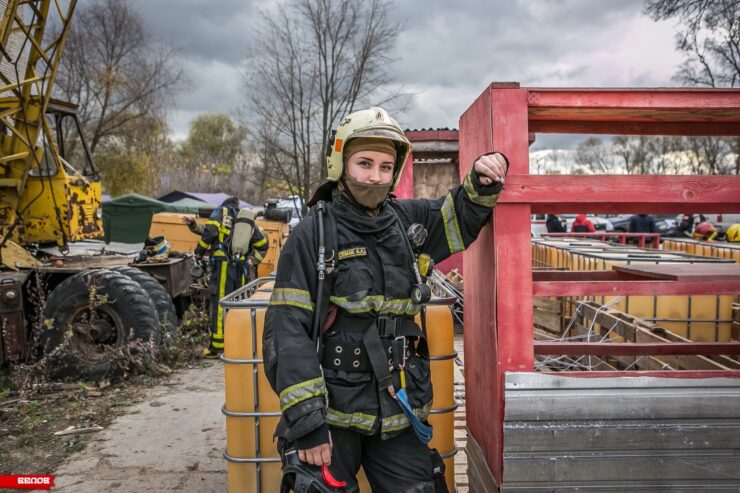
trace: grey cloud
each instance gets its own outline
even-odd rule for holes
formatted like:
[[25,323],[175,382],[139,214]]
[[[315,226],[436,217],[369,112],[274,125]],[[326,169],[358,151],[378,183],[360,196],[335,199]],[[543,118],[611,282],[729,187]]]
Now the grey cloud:
[[[641,14],[644,0],[599,1],[587,0],[397,0],[392,16],[406,25],[391,56],[395,61],[389,71],[394,75],[393,87],[404,86],[415,96],[406,113],[396,115],[405,127],[456,127],[461,114],[491,81],[518,81],[524,86],[563,86],[670,85],[674,68],[664,61],[675,56],[670,29],[648,20]],[[199,112],[214,111],[229,113],[242,106],[245,97],[241,80],[245,58],[252,48],[258,10],[274,6],[278,0],[261,1],[249,0],[128,0],[137,2],[149,26],[159,37],[181,48],[187,75],[191,81],[191,91],[181,97],[173,117],[173,129],[179,136],[187,132],[187,121]],[[566,138],[544,137],[537,144],[567,142]]]
[[257,13],[256,7],[258,3],[252,0],[132,0],[137,3],[149,29],[159,38],[179,48],[186,59],[218,60],[228,63],[238,63],[248,50]]

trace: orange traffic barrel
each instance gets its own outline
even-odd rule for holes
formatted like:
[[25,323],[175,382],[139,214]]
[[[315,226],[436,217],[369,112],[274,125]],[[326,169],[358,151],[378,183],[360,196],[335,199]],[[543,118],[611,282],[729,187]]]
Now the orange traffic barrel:
[[279,491],[281,478],[281,466],[273,435],[280,417],[279,399],[271,389],[263,370],[261,346],[265,312],[271,292],[270,278],[256,280],[222,299],[221,303],[226,311],[224,330],[225,347],[223,357],[226,393],[222,411],[226,418],[227,445],[224,457],[227,462],[227,484],[229,493],[246,493]]

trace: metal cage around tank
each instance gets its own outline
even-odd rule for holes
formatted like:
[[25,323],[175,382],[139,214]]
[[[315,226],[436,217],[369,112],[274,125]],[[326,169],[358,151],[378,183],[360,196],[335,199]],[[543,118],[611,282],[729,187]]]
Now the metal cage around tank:
[[[227,446],[223,457],[227,461],[228,493],[264,493],[278,491],[281,475],[279,455],[272,437],[281,413],[278,400],[268,383],[263,368],[261,343],[265,311],[268,307],[274,276],[255,280],[220,300],[225,312],[225,350],[221,359],[225,366],[226,400],[222,410],[227,422]],[[458,451],[454,436],[454,414],[459,405],[454,394],[454,363],[457,353],[454,348],[453,304],[457,298],[436,296],[422,308],[416,320],[426,329],[429,345],[431,378],[435,390],[429,420],[435,430],[430,446],[438,449],[446,467],[448,489],[455,491],[455,469],[454,458]],[[370,489],[362,470],[358,477],[361,492],[369,493]]]

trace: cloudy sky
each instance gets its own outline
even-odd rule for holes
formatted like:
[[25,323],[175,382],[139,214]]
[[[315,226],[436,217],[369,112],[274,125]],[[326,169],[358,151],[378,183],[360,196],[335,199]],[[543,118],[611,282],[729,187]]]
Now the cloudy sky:
[[[397,118],[404,128],[457,127],[460,115],[491,81],[518,81],[524,86],[675,86],[671,78],[682,58],[674,49],[673,22],[654,22],[642,14],[643,0],[397,0],[394,15],[407,24],[393,52],[395,81],[415,95],[408,110]],[[223,112],[233,116],[244,105],[245,95],[242,86],[242,75],[254,45],[253,30],[260,8],[278,0],[132,0],[138,2],[149,28],[160,38],[180,48],[190,89],[180,96],[171,118],[172,133],[177,137],[185,136],[192,118],[200,112]],[[549,136],[538,140],[536,147],[566,147],[571,140]]]

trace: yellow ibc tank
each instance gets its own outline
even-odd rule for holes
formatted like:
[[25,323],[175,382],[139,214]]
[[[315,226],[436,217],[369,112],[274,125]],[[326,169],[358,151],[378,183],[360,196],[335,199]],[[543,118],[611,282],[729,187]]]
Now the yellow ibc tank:
[[[280,415],[279,400],[269,385],[263,370],[261,345],[266,303],[271,293],[271,284],[264,284],[243,305],[227,309],[225,321],[225,343],[224,356],[226,395],[224,410],[226,417],[227,439],[226,457],[229,493],[263,493],[279,491],[281,472],[278,453],[272,437]],[[443,457],[446,467],[446,478],[450,491],[454,491],[454,456],[457,452],[454,437],[454,412],[457,406],[454,396],[454,338],[452,313],[449,305],[432,305],[426,308],[426,325],[431,361],[431,376],[434,389],[434,398],[429,422],[434,428],[434,434],[430,447],[436,448]],[[369,485],[362,469],[358,476],[361,493],[370,493]]]
[[[188,217],[193,218],[194,214],[165,212],[153,214],[149,232],[149,237],[163,236],[166,238],[172,250],[180,252],[192,252],[195,248],[199,239],[199,236],[191,232],[188,227],[182,221],[183,218]],[[194,217],[199,224],[205,224],[207,218]]]
[[265,306],[270,294],[268,285],[249,298],[244,307],[240,306],[228,309],[225,320],[224,336],[225,340],[224,363],[226,398],[223,412],[226,416],[227,444],[225,457],[227,461],[227,481],[229,493],[247,493],[279,491],[281,472],[279,456],[272,438],[280,416],[279,400],[269,385],[263,370],[261,345],[265,311]]
[[[729,341],[731,337],[733,295],[683,295],[679,296],[661,295],[660,296],[588,297],[602,304],[608,304],[614,309],[656,324],[669,330],[680,336],[699,342]],[[571,270],[611,270],[614,266],[623,265],[667,264],[676,265],[691,263],[704,263],[727,262],[727,257],[712,259],[709,254],[711,250],[697,250],[697,247],[710,248],[711,243],[682,240],[678,244],[687,241],[691,247],[688,251],[703,253],[703,256],[696,256],[686,253],[685,246],[678,245],[675,250],[659,251],[650,251],[621,247],[615,247],[599,252],[586,248],[572,248],[566,253],[571,259]],[[569,305],[569,311],[573,313],[574,305]],[[716,257],[721,257],[715,248]],[[699,243],[708,243],[702,247]]]
[[722,258],[734,260],[736,262],[740,262],[740,244],[735,243],[717,242],[709,242],[690,239],[671,239],[669,240],[664,240],[663,247],[666,250],[680,251],[696,255]]
[[257,268],[257,277],[266,277],[272,275],[277,269],[280,253],[289,233],[289,224],[269,220],[259,219],[254,222],[263,229],[268,241],[268,250],[264,258]]

